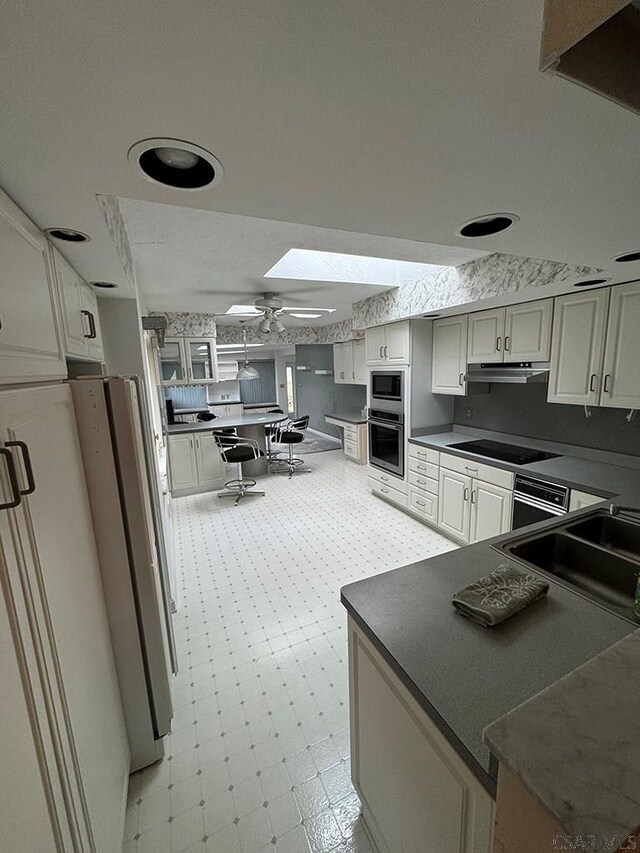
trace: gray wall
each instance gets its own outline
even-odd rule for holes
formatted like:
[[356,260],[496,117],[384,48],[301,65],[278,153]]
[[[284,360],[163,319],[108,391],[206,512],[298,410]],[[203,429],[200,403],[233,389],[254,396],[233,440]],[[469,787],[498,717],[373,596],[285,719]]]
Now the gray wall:
[[[635,455],[640,455],[640,415],[629,424],[626,420],[627,410],[592,407],[592,418],[585,418],[583,407],[579,406],[546,403],[547,384],[524,386],[495,384],[487,395],[476,394],[455,398],[454,411],[455,423],[495,431]],[[473,410],[472,417],[467,416],[468,406]]]
[[325,413],[344,411],[360,411],[366,403],[366,386],[335,384],[333,375],[317,375],[312,371],[316,369],[325,369],[333,371],[333,345],[320,344],[316,345],[296,345],[295,350],[295,364],[314,368],[310,371],[296,371],[296,406],[298,415],[310,414],[310,427],[324,433],[340,437],[342,431],[324,421]]

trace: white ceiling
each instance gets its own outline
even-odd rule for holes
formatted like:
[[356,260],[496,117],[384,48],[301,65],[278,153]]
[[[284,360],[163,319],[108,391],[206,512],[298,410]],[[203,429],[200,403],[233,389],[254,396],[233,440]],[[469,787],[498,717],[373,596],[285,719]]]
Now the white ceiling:
[[[137,276],[147,305],[152,310],[189,311],[224,314],[232,304],[251,304],[262,292],[275,291],[283,297],[286,305],[304,308],[335,308],[335,312],[313,321],[290,318],[286,321],[289,326],[320,325],[349,317],[353,302],[386,290],[394,282],[390,277],[385,285],[262,277],[288,250],[295,247],[393,258],[402,261],[457,265],[480,255],[468,248],[454,248],[255,218],[124,199],[120,199],[119,204],[133,253]],[[220,322],[238,321],[221,317]]]
[[[123,281],[123,273],[94,196],[101,194],[437,244],[469,246],[455,231],[462,221],[494,210],[519,213],[520,223],[501,235],[473,242],[473,249],[508,252],[607,268],[613,255],[640,247],[639,116],[583,89],[537,71],[543,0],[514,0],[378,3],[367,0],[298,0],[286,2],[199,0],[191,4],[121,0],[90,4],[79,0],[5,0],[0,38],[0,183],[41,227],[57,225],[81,228],[93,237],[91,244],[66,248],[64,252],[86,278]],[[150,135],[184,138],[212,150],[225,164],[225,180],[211,191],[186,194],[152,185],[133,170],[125,157],[131,144]]]

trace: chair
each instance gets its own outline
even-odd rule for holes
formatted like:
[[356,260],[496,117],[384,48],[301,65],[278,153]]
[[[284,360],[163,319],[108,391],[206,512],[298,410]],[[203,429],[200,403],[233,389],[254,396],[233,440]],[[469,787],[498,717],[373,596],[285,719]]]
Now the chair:
[[255,440],[230,435],[226,432],[213,430],[213,434],[216,444],[220,451],[222,460],[226,463],[236,463],[239,467],[239,478],[227,481],[224,486],[227,491],[218,493],[218,497],[235,497],[235,506],[242,498],[252,496],[265,496],[265,491],[252,490],[256,483],[256,479],[244,479],[242,469],[242,463],[256,459],[264,455]]
[[[274,451],[272,447],[271,438],[274,435],[278,433],[278,427],[275,425],[267,425],[265,428],[265,432],[267,451],[267,465],[274,461],[278,461],[277,458],[281,451]],[[273,413],[284,414],[284,411],[280,408],[275,408],[267,410],[267,414]]]
[[274,442],[288,445],[288,457],[285,459],[276,459],[277,464],[283,465],[282,472],[288,471],[289,480],[296,473],[308,473],[311,469],[303,468],[304,460],[293,456],[293,445],[300,443],[304,440],[304,435],[301,433],[308,428],[310,416],[306,415],[300,418],[291,419],[278,429],[274,438]]

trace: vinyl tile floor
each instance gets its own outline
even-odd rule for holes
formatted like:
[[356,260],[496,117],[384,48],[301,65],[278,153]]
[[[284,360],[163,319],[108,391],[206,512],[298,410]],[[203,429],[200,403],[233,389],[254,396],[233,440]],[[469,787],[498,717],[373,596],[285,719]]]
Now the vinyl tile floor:
[[454,543],[368,492],[365,468],[347,461],[340,450],[310,455],[307,464],[313,472],[292,478],[272,473],[259,481],[267,496],[244,499],[238,506],[211,493],[174,500],[175,533],[181,600],[174,622],[180,669],[173,685],[174,715],[172,734],[166,738],[166,758],[131,777],[123,853],[373,853],[359,819],[360,804],[350,780],[346,614],[338,598],[342,585],[455,548]]

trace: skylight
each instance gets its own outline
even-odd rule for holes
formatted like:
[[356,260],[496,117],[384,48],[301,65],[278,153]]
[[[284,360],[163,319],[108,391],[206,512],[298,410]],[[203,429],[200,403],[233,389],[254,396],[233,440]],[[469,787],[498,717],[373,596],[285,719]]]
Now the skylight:
[[265,273],[264,278],[274,278],[319,281],[393,287],[414,283],[426,275],[445,268],[439,265],[347,254],[293,248],[288,251],[274,266]]

